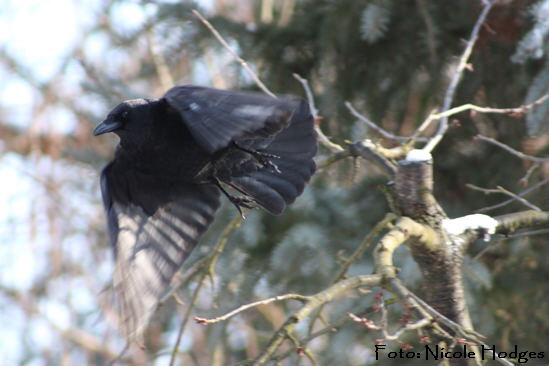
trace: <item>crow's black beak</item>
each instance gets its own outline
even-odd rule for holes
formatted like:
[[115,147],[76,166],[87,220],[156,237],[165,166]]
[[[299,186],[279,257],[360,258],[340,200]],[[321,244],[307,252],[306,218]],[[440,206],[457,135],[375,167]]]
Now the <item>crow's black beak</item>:
[[107,119],[101,123],[94,129],[93,134],[95,136],[114,131],[122,127],[122,122]]

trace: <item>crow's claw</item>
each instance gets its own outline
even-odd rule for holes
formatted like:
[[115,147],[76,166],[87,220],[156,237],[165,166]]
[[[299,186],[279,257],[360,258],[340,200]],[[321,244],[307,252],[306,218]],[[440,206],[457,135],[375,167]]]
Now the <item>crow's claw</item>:
[[276,164],[269,160],[271,158],[279,160],[280,156],[260,151],[245,148],[239,145],[235,142],[234,144],[236,148],[247,153],[251,154],[263,167],[268,168],[266,167],[273,169],[276,173],[281,173],[281,172]]
[[237,209],[243,220],[244,219],[246,218],[242,210],[242,208],[244,208],[251,209],[255,207],[249,203],[251,203],[255,202],[253,200],[245,197],[241,197],[229,196],[228,197],[230,201]]
[[249,209],[255,208],[253,207],[255,206],[251,205],[254,201],[251,199],[246,197],[242,197],[230,196],[229,199],[235,206],[239,207],[243,207]]
[[227,192],[218,179],[214,179],[213,182],[229,200],[237,209],[243,219],[245,219],[245,216],[241,208],[253,209],[255,207],[251,204],[255,202],[253,199],[246,197],[240,197],[234,196]]

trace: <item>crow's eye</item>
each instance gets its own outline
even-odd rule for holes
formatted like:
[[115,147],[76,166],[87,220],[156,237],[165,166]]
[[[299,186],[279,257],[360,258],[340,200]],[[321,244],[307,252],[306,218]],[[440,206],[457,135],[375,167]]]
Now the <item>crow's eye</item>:
[[125,111],[121,113],[120,118],[122,120],[127,120],[129,116],[129,112],[127,111]]

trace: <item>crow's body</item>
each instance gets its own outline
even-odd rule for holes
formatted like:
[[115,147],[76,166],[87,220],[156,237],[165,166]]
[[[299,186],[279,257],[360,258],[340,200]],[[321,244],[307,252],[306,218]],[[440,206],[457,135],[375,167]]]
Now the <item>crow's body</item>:
[[[277,216],[300,195],[315,169],[316,137],[313,127],[313,120],[306,103],[296,98],[275,99],[261,94],[226,91],[193,86],[173,87],[159,100],[138,99],[124,102],[113,109],[105,121],[94,130],[95,135],[113,131],[121,138],[114,160],[102,171],[101,188],[116,260],[112,296],[117,323],[128,338],[138,337],[156,308],[159,298],[167,289],[173,277],[212,221],[219,204],[220,189],[239,208],[255,203]],[[238,198],[228,194],[222,184],[230,186],[242,195]]]

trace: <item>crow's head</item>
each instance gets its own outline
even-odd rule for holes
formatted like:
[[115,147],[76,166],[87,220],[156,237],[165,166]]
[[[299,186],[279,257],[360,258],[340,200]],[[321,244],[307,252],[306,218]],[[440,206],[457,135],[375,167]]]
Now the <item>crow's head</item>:
[[94,137],[105,133],[112,132],[118,135],[123,140],[130,136],[136,136],[147,132],[147,126],[150,125],[153,119],[151,113],[152,112],[151,107],[152,101],[148,99],[135,99],[125,101],[116,106],[107,116],[105,120],[100,123],[93,131]]

